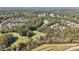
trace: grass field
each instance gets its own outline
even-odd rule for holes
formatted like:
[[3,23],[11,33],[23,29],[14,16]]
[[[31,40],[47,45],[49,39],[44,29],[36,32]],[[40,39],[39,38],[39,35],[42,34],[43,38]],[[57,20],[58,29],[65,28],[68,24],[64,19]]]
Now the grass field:
[[48,20],[44,20],[44,25],[48,25],[49,21],[48,23]]
[[40,36],[45,36],[45,33],[40,32],[36,31],[33,32],[37,35],[35,35],[31,38],[35,40],[36,40],[40,38]]
[[[40,36],[45,36],[45,34],[37,31],[34,31],[35,35],[34,36],[30,38],[26,36],[21,36],[17,33],[15,32],[5,33],[8,34],[12,34],[14,36],[18,37],[18,40],[15,42],[9,47],[8,48],[14,47],[12,48],[17,47],[19,47],[19,43],[25,43],[25,44],[29,42],[31,38],[34,40],[36,40],[40,38]],[[2,35],[6,35],[4,34],[0,34],[0,36]]]
[[[79,44],[44,44],[40,46],[31,50],[32,51],[79,51]],[[21,36],[17,33],[16,32],[12,32],[10,33],[6,33],[8,34],[12,34],[17,37],[18,37],[18,40],[15,42],[9,47],[8,48],[14,47],[12,48],[17,47],[15,48],[19,47],[19,43],[28,43],[30,40],[31,39],[26,36]],[[45,33],[37,32],[39,31],[34,31],[35,35],[31,38],[35,40],[36,40],[40,38],[40,36],[45,36]],[[0,36],[2,35],[6,35],[4,34],[0,34]],[[7,48],[6,47],[6,49],[7,49]]]

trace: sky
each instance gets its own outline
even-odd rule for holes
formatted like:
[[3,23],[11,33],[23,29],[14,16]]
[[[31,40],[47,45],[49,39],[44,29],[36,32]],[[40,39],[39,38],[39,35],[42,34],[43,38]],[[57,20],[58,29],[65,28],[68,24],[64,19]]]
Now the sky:
[[79,7],[79,0],[0,0],[0,7]]

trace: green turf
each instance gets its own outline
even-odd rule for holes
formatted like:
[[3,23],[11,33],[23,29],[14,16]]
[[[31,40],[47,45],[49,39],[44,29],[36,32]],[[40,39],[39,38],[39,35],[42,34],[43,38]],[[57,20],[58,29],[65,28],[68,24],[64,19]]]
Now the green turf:
[[48,20],[44,20],[44,24],[47,25],[48,25]]

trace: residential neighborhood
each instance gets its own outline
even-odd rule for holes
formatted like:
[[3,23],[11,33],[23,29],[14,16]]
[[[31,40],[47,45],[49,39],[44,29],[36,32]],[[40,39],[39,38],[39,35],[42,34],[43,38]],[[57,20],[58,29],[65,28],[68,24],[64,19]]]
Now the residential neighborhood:
[[65,7],[66,8],[60,7],[61,8],[55,7],[57,8],[51,7],[32,7],[34,8],[30,7],[11,7],[13,8],[9,7],[10,8],[4,7],[6,8],[0,8],[0,51],[68,51],[66,50],[71,51],[76,51],[78,50],[79,52],[79,8]]

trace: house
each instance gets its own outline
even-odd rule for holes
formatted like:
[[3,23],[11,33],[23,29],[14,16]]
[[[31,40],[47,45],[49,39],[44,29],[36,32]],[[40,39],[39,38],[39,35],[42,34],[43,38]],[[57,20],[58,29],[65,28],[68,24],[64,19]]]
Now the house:
[[52,17],[54,17],[56,16],[52,13],[48,14]]
[[27,19],[23,18],[19,17],[21,18],[15,18],[17,19],[11,18],[4,21],[0,24],[0,29],[3,28],[7,27],[7,28],[11,29],[15,29],[17,25],[18,26],[22,26],[25,25],[26,21],[26,20]]
[[38,17],[45,17],[47,15],[45,13],[42,13],[38,14]]

